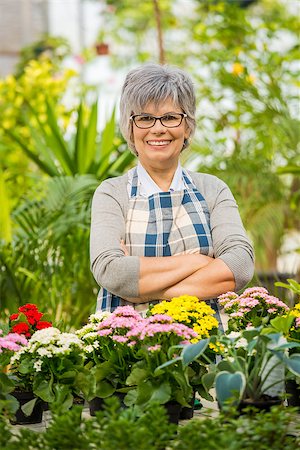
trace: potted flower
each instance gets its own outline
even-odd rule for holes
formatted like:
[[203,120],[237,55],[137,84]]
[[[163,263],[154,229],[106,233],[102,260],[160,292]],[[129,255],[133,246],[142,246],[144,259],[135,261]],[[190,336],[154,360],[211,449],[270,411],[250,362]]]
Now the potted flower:
[[[284,390],[283,386],[285,375],[284,370],[300,376],[300,354],[289,355],[288,350],[291,348],[300,347],[300,344],[288,342],[281,333],[267,333],[263,327],[258,327],[228,334],[221,334],[217,337],[209,338],[220,347],[223,359],[216,364],[211,364],[207,374],[203,375],[202,380],[207,391],[215,384],[217,399],[221,408],[229,404],[242,408],[246,405],[250,405],[267,410],[271,405],[282,402],[280,396]],[[201,346],[201,341],[193,346]],[[282,377],[278,377],[278,369]]]
[[228,323],[228,331],[238,331],[250,327],[256,327],[268,324],[270,320],[280,315],[286,314],[290,308],[282,301],[268,293],[267,289],[260,287],[252,287],[246,289],[240,296],[234,292],[228,292],[219,296],[218,299],[220,305],[224,308],[224,312],[228,314],[229,318]]
[[81,389],[85,398],[90,404],[90,414],[94,415],[95,410],[103,408],[103,399],[104,399],[114,394],[122,398],[129,389],[126,385],[126,380],[130,373],[132,364],[136,361],[132,347],[128,345],[128,340],[125,336],[129,331],[133,330],[142,319],[140,315],[130,306],[119,307],[112,313],[98,313],[90,318],[89,323],[76,333],[82,341],[85,360],[84,370],[79,377]]
[[[27,346],[16,352],[11,359],[11,365],[10,370],[17,378],[19,384],[23,383],[25,387],[32,386],[33,393],[37,397],[48,403],[54,409],[65,410],[71,407],[73,402],[74,394],[79,394],[76,382],[77,377],[83,365],[82,344],[79,338],[74,333],[63,333],[56,328],[50,327],[35,332],[30,339]],[[28,407],[33,405],[36,400],[35,398]]]
[[[184,295],[172,298],[170,301],[163,301],[151,307],[148,314],[166,314],[171,317],[177,322],[187,326],[197,333],[197,337],[190,340],[193,343],[217,333],[218,329],[218,320],[214,317],[215,312],[206,302],[200,301],[196,296]],[[207,371],[204,361],[193,361],[188,367],[188,373],[189,381],[193,389],[193,396],[190,409],[183,406],[180,417],[182,419],[188,419],[192,417],[194,409],[196,392],[208,400],[212,400],[211,396],[208,396],[202,385],[202,375]],[[208,347],[206,351],[213,355],[213,351]],[[202,406],[198,401],[200,408]]]
[[135,328],[126,334],[127,344],[132,347],[138,361],[132,367],[131,372],[126,381],[126,384],[131,387],[125,399],[127,405],[135,404],[139,408],[143,410],[151,404],[155,402],[165,405],[171,422],[178,422],[179,416],[182,406],[189,407],[193,392],[192,386],[190,385],[188,373],[188,367],[183,364],[179,355],[186,344],[197,338],[197,334],[195,331],[183,324],[175,322],[172,317],[164,314],[156,314],[145,318],[140,321]]
[[0,328],[0,413],[6,413],[10,415],[16,413],[19,407],[19,404],[15,397],[10,393],[14,390],[15,386],[13,381],[6,372],[7,371],[7,367],[14,352],[19,351],[22,347],[27,345],[27,339],[23,336],[16,333],[10,333],[6,335],[3,335],[3,332]]

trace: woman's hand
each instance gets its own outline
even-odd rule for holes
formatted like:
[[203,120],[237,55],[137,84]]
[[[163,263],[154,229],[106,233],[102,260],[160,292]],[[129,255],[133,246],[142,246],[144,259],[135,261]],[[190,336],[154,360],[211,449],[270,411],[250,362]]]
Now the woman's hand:
[[129,252],[125,244],[123,239],[120,240],[120,245],[121,249],[124,253],[124,256],[129,256]]

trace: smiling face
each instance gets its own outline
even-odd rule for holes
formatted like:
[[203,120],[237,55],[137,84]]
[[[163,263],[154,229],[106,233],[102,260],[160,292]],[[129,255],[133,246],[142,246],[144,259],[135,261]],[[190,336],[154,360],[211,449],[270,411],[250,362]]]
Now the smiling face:
[[[178,164],[179,158],[184,142],[189,136],[189,131],[187,127],[185,119],[182,122],[178,127],[170,128],[164,127],[158,119],[153,127],[146,129],[138,128],[133,122],[133,136],[135,147],[138,153],[138,157],[142,165],[150,174],[152,170],[176,170]],[[168,113],[182,113],[183,111],[169,99],[157,107],[154,103],[150,103],[145,107],[143,111],[135,111],[135,114],[147,114],[155,116],[162,116]]]

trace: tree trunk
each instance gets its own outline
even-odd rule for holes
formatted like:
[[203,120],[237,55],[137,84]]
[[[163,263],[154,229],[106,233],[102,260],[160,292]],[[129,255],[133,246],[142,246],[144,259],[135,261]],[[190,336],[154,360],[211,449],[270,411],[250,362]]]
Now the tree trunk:
[[163,39],[161,23],[161,12],[159,6],[159,0],[153,0],[156,24],[158,37],[159,57],[159,63],[161,64],[165,64],[165,54],[163,44]]

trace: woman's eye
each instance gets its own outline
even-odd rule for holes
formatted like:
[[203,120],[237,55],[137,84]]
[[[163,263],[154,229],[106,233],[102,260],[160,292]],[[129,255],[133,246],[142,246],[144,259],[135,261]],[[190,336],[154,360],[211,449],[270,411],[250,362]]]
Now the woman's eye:
[[149,122],[153,121],[153,116],[141,116],[140,118],[139,116],[139,121],[145,122]]
[[167,116],[163,116],[163,120],[166,121],[173,121],[178,119],[178,117],[173,115],[165,115]]

